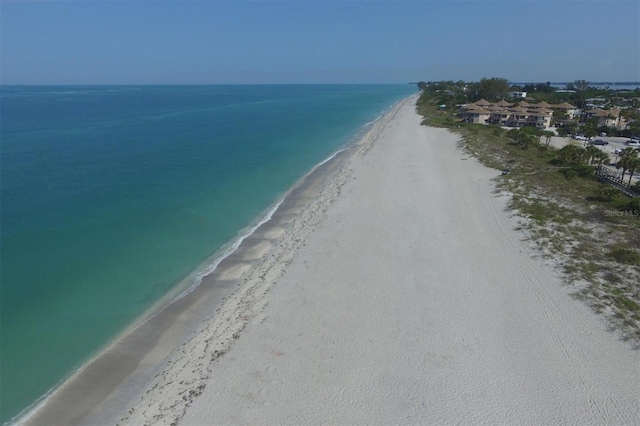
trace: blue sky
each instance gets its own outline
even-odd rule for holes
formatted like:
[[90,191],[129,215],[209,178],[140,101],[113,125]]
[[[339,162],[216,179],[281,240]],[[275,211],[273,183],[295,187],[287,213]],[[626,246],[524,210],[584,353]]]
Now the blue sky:
[[0,81],[4,84],[207,84],[230,83],[403,83],[422,80],[477,80],[483,77],[500,76],[515,82],[572,81],[578,79],[593,81],[640,81],[640,2],[619,0],[527,1],[476,0],[404,1],[116,1],[3,1],[0,5]]

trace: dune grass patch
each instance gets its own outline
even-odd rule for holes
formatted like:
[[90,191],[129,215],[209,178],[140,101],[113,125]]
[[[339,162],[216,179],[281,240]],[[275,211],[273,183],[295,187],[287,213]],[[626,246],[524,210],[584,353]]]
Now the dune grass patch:
[[623,336],[640,344],[640,214],[640,199],[634,199],[595,179],[595,168],[587,164],[571,163],[569,157],[575,149],[566,149],[563,156],[554,148],[535,143],[525,149],[510,137],[505,129],[496,126],[464,123],[456,119],[455,111],[439,110],[436,103],[423,94],[418,103],[418,113],[423,116],[423,124],[438,127],[445,127],[460,135],[460,147],[475,157],[484,165],[499,170],[509,170],[508,174],[495,178],[496,192],[510,195],[509,209],[522,219],[517,229],[525,234],[523,239],[545,260],[563,275],[566,282],[575,288],[575,295],[592,306],[595,311],[605,315]]

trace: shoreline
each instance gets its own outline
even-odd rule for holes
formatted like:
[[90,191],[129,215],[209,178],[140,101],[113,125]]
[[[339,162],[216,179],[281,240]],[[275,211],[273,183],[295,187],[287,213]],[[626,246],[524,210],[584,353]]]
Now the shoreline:
[[636,424],[640,419],[635,397],[639,384],[629,380],[638,365],[638,354],[624,345],[587,306],[572,298],[555,273],[530,256],[505,209],[507,201],[492,194],[499,171],[484,167],[457,147],[457,137],[446,130],[423,127],[409,103],[371,141],[363,143],[346,162],[341,176],[330,191],[318,194],[284,240],[271,265],[248,273],[243,290],[225,302],[222,311],[182,348],[184,352],[156,377],[151,390],[135,406],[121,424],[441,424],[459,423],[538,424]]
[[126,414],[124,407],[145,389],[145,385],[170,358],[174,350],[199,331],[202,324],[212,320],[224,302],[240,289],[243,275],[258,264],[267,251],[280,241],[301,209],[339,172],[344,163],[344,158],[349,156],[381,126],[396,110],[417,95],[413,95],[397,102],[372,122],[364,124],[361,131],[342,147],[313,167],[252,223],[238,233],[237,237],[222,247],[179,285],[68,377],[11,421],[10,424],[66,424],[91,423],[114,423]]

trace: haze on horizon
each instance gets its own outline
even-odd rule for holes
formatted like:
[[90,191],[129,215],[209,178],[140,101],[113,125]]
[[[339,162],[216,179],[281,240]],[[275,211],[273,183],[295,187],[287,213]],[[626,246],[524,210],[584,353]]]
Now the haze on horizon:
[[502,77],[519,82],[572,81],[578,79],[593,81],[640,81],[640,1],[483,1],[291,2],[270,1],[236,2],[217,1],[111,2],[3,2],[0,25],[2,58],[0,80],[1,84],[144,84],[401,83],[423,80],[478,80],[483,77]]

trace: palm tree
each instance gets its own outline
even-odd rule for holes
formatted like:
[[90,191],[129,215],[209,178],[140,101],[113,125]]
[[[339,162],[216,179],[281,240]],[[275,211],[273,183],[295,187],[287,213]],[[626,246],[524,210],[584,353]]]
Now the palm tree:
[[[626,171],[630,169],[629,165],[633,165],[633,160],[637,158],[636,151],[632,148],[625,148],[620,155],[618,163],[618,167],[622,168],[622,174],[621,179],[625,179],[624,178]],[[634,172],[638,170],[639,169],[635,169]]]
[[592,157],[591,164],[597,163],[598,167],[600,167],[604,162],[609,160],[609,155],[606,153],[598,149],[598,153],[597,153]]
[[593,145],[589,145],[585,150],[585,162],[589,164],[593,164],[594,160],[594,158],[599,154],[597,153],[602,153],[602,151],[594,146]]
[[629,180],[628,185],[630,188],[631,184],[631,181],[633,176],[636,171],[640,171],[640,158],[635,157],[637,158],[631,158],[627,163],[627,169],[629,172]]
[[593,128],[588,128],[584,130],[583,135],[588,138],[591,138],[596,136],[597,135],[597,131]]
[[555,133],[551,131],[543,131],[542,133],[545,138],[545,145],[548,146],[549,146],[551,138],[556,135],[555,134]]

